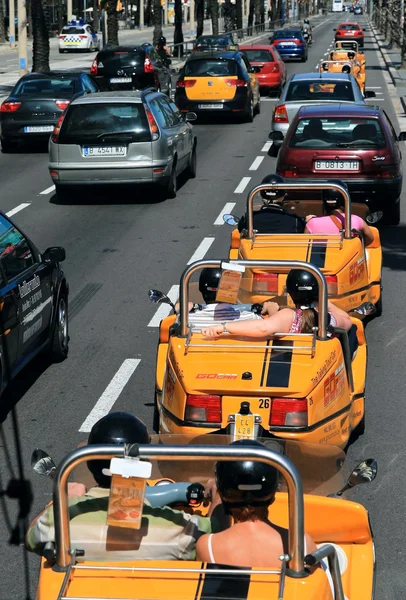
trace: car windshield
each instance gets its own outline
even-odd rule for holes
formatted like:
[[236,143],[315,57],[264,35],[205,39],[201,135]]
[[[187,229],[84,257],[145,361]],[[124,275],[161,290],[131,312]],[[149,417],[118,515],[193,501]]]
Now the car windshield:
[[243,52],[247,57],[250,62],[274,62],[274,59],[270,51],[266,50],[256,49],[244,49]]
[[211,76],[209,77],[233,76],[237,75],[237,63],[231,60],[215,59],[200,59],[198,60],[191,60],[186,63],[184,73],[187,78],[191,76],[196,77],[202,76],[200,77]]
[[63,28],[61,33],[64,34],[81,34],[85,33],[85,29],[72,26],[68,26]]
[[317,117],[300,119],[296,126],[295,130],[291,136],[289,146],[295,148],[335,148],[344,147],[363,148],[367,149],[371,148],[384,148],[386,145],[386,140],[378,119],[373,118],[341,117],[335,117],[321,118]]
[[229,41],[226,37],[222,37],[214,36],[213,37],[209,37],[199,38],[196,45],[197,47],[208,46],[227,46],[229,42]]
[[350,31],[355,30],[359,30],[360,28],[361,27],[357,24],[343,24],[339,26],[340,31],[341,30],[346,30]]
[[289,85],[286,94],[285,100],[289,102],[318,101],[355,101],[354,94],[351,83],[347,81],[339,82],[324,79],[315,81],[292,81]]
[[283,30],[275,32],[273,38],[282,39],[294,38],[298,38],[302,35],[300,31],[298,30]]
[[30,95],[48,97],[61,97],[69,95],[72,95],[77,92],[77,83],[76,78],[65,77],[63,78],[43,77],[45,78],[23,79],[18,82],[11,95]]
[[98,56],[98,62],[103,64],[105,68],[114,69],[127,66],[136,66],[143,65],[145,60],[145,51],[129,50],[122,49],[124,50],[120,50],[105,52],[100,52]]
[[109,143],[114,142],[115,137],[119,143],[151,141],[151,136],[144,108],[141,103],[93,103],[91,104],[77,104],[70,107],[61,127],[59,138],[60,144],[95,142],[103,142],[104,135]]

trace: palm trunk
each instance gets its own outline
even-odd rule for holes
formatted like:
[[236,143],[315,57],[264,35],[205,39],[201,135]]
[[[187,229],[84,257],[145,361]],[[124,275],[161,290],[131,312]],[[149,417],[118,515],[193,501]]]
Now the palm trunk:
[[5,43],[6,39],[5,23],[4,18],[4,9],[3,0],[0,0],[0,43]]
[[237,30],[241,30],[243,27],[243,1],[246,1],[244,0],[237,0],[236,3],[236,26]]
[[197,25],[196,30],[196,38],[200,37],[203,33],[204,27],[204,0],[197,0],[196,5],[196,21]]
[[[252,28],[253,23],[254,19],[254,0],[250,0],[249,10],[248,21],[248,27],[251,28]],[[251,29],[250,35],[252,35],[252,31]]]
[[98,0],[93,0],[92,6],[93,10],[93,29],[98,32],[100,28],[99,13],[99,7]]
[[[182,26],[183,16],[183,5],[181,0],[175,0],[175,14],[174,37],[174,44],[183,44],[184,39],[183,36]],[[178,47],[174,48],[174,52],[173,54],[179,57],[183,56],[183,45]]]
[[57,0],[57,5],[58,21],[58,25],[59,31],[60,33],[64,25],[65,20],[64,17],[64,10],[62,0]]
[[154,0],[154,11],[153,18],[154,22],[153,43],[155,47],[158,43],[158,39],[162,36],[162,15],[161,0]]
[[212,26],[212,34],[214,35],[218,35],[219,33],[219,5],[217,0],[211,0],[210,6],[210,10]]
[[261,22],[261,3],[263,7],[263,3],[262,0],[254,0],[254,11],[255,21],[255,25],[259,25]]
[[118,37],[118,20],[116,8],[116,3],[114,0],[110,0],[106,6],[107,14],[107,43],[111,45],[115,46],[119,44]]
[[33,42],[33,60],[32,71],[35,72],[45,73],[50,71],[49,60],[50,51],[49,40],[49,26],[48,11],[46,5],[46,0],[32,0],[31,4],[32,16]]

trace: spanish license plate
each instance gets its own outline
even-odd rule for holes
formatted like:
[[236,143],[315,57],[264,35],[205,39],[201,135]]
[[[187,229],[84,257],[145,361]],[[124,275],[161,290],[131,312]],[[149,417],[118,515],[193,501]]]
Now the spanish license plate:
[[46,126],[25,126],[24,128],[24,132],[27,133],[36,133],[51,132],[55,129],[53,125],[48,125]]
[[117,77],[115,78],[110,78],[110,83],[130,83],[132,82],[132,78],[130,77]]
[[127,150],[125,146],[120,147],[82,147],[82,153],[84,157],[89,157],[112,156],[125,156]]
[[198,107],[200,109],[221,109],[223,108],[223,104],[221,103],[215,103],[211,104],[199,104]]
[[251,414],[247,415],[235,414],[235,439],[252,439],[254,435],[255,415]]
[[280,47],[283,48],[293,48],[297,46],[294,44],[290,44],[290,43],[288,44],[280,44]]
[[359,161],[355,160],[350,161],[348,160],[315,160],[315,170],[338,171],[355,171],[359,170]]

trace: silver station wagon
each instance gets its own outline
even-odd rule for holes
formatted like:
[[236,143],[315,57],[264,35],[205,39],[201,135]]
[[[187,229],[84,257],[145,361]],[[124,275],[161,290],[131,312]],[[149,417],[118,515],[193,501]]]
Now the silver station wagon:
[[86,185],[96,186],[114,184],[157,184],[159,192],[166,198],[176,197],[177,175],[186,170],[190,178],[196,177],[196,140],[192,126],[188,121],[196,118],[195,113],[187,113],[185,117],[166,95],[151,88],[143,91],[127,91],[92,94],[73,101],[59,121],[50,139],[49,154],[49,171],[60,199],[68,200],[73,190]]

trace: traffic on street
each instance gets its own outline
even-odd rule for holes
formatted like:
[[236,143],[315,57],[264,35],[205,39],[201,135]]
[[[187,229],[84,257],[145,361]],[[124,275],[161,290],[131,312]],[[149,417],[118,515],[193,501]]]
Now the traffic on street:
[[[193,443],[228,447],[229,441],[255,438],[265,445],[231,447],[221,484],[221,461],[217,463],[217,489],[225,506],[269,506],[279,530],[289,526],[289,547],[281,544],[282,567],[247,556],[231,533],[248,524],[241,521],[221,533],[199,522],[203,536],[180,555],[154,555],[145,538],[138,558],[169,567],[168,559],[185,560],[191,583],[156,577],[154,596],[138,572],[137,598],[209,598],[200,582],[205,563],[278,569],[282,582],[287,564],[286,595],[269,579],[229,592],[229,598],[296,597],[301,581],[303,598],[396,600],[404,596],[406,560],[403,498],[406,493],[403,440],[406,434],[404,330],[406,191],[402,186],[406,133],[368,16],[344,11],[310,18],[310,25],[294,23],[234,46],[231,38],[224,47],[198,45],[180,64],[165,65],[144,32],[126,32],[119,48],[101,49],[90,27],[81,54],[68,52],[68,37],[54,44],[51,60],[52,75],[25,75],[20,82],[8,53],[0,77],[1,130],[0,311],[6,319],[0,347],[1,489],[18,473],[12,408],[16,409],[25,477],[32,482],[33,500],[27,524],[38,514],[63,491],[61,470],[52,496],[56,465],[78,446],[78,463],[86,460],[82,446],[88,443],[141,443],[140,457],[154,461],[155,444],[171,444],[193,464],[159,461],[159,473],[132,473],[130,477],[205,485],[187,491],[187,500],[165,500],[166,504],[185,505],[194,518],[213,475],[213,463]],[[56,544],[30,528],[28,547],[9,544],[19,507],[10,497],[2,501],[0,600],[36,598],[41,555],[65,569],[71,559],[65,544],[63,518],[55,525]],[[58,573],[42,562],[38,600],[67,597],[132,597],[133,589],[84,571],[79,575],[93,596],[81,595],[80,583],[68,591]],[[251,479],[231,492],[231,475],[241,456],[254,460],[267,447],[266,461],[286,477],[289,500],[276,496],[277,475],[264,501]],[[113,469],[113,463],[89,467],[98,487],[105,488],[106,468],[113,477],[107,524],[121,532],[127,516],[134,531],[141,526],[138,500],[120,505],[117,480],[128,481]],[[133,420],[112,438],[101,435],[98,422],[119,410],[141,419],[148,429]],[[32,452],[40,448],[47,452],[47,478],[37,476]],[[98,545],[88,542],[84,560],[100,561]],[[300,516],[303,492],[294,486],[296,471],[304,484],[304,526]],[[160,506],[150,486],[146,494],[148,509]],[[237,548],[234,563],[226,554],[227,547]],[[121,548],[117,561],[132,561]],[[188,443],[191,449],[184,454],[175,445]],[[127,432],[142,429],[137,440]],[[84,465],[75,466],[75,482]]]

